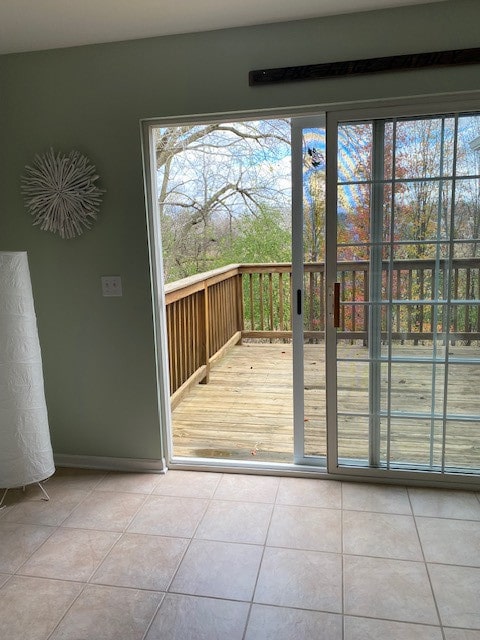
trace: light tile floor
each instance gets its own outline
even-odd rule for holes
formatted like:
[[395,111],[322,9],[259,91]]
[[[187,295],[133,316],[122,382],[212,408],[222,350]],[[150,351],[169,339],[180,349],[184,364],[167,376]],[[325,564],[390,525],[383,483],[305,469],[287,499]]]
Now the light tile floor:
[[106,473],[96,471],[60,469],[46,484],[52,501],[43,502],[38,488],[8,492],[7,508],[0,512],[0,639],[11,640],[378,640],[480,640],[480,493],[383,486],[319,480],[198,472],[170,471],[166,475]]

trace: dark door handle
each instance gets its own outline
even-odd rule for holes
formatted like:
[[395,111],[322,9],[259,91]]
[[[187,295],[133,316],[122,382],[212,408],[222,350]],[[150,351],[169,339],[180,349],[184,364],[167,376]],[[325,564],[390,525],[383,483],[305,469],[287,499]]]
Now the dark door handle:
[[333,285],[333,321],[334,327],[339,328],[340,326],[340,283],[336,281]]

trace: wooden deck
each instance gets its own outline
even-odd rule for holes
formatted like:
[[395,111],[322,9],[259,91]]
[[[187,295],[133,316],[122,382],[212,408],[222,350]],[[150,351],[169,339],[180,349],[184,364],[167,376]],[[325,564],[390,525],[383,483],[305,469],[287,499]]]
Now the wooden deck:
[[290,344],[245,344],[233,348],[211,368],[209,384],[197,384],[173,412],[174,455],[185,456],[216,457],[246,460],[256,457],[260,460],[279,461],[292,461],[293,450],[292,349]]
[[[293,462],[292,346],[279,342],[272,344],[246,344],[235,346],[212,366],[209,384],[197,384],[173,411],[173,439],[175,456],[228,458],[242,460]],[[307,455],[326,455],[324,343],[305,345],[305,438]],[[392,420],[390,427],[390,459],[399,462],[428,463],[432,454],[434,463],[441,463],[442,435],[442,421],[435,422],[432,452],[430,448],[431,419],[411,422]],[[431,364],[395,364],[392,370],[392,409],[403,409],[407,406],[409,411],[429,411],[432,392]],[[452,422],[448,423],[445,447],[447,464],[480,470],[480,422]],[[480,367],[476,364],[451,365],[448,412],[452,414],[480,414],[480,398],[478,386]],[[368,364],[364,363],[338,364],[339,411],[368,412]],[[339,449],[341,457],[364,458],[368,456],[368,418],[339,416]],[[399,347],[404,355],[431,356],[431,347]],[[366,357],[366,348],[359,346],[341,345],[338,353]],[[456,355],[480,358],[480,348],[459,346],[452,349]],[[386,421],[381,426],[381,454],[387,456]],[[443,380],[436,384],[437,407],[441,407],[443,392]],[[382,371],[382,384],[388,374]]]

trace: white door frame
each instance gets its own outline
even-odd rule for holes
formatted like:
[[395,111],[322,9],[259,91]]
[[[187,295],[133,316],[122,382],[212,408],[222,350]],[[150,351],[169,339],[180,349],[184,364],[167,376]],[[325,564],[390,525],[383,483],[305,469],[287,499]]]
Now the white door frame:
[[[383,117],[400,115],[402,110],[407,114],[431,113],[441,108],[472,110],[480,108],[480,91],[456,95],[429,96],[419,97],[415,109],[410,98],[358,102],[358,109],[354,109],[352,103],[337,104],[334,111],[329,105],[311,105],[297,108],[271,109],[146,119],[140,122],[148,235],[156,358],[158,410],[163,465],[186,469],[231,470],[299,476],[341,478],[431,486],[434,479],[431,473],[396,471],[391,469],[387,478],[381,470],[338,467],[337,446],[336,331],[333,325],[333,284],[336,280],[336,168],[337,164],[336,129],[338,121],[348,118],[374,118],[376,112],[381,110]],[[161,238],[157,199],[153,189],[156,183],[153,138],[153,127],[195,123],[224,119],[241,119],[285,117],[318,119],[319,113],[326,113],[326,182],[326,267],[325,336],[327,427],[327,468],[320,468],[314,458],[304,456],[303,390],[303,319],[297,314],[293,314],[295,330],[294,339],[295,361],[293,374],[295,394],[294,407],[295,424],[294,437],[295,464],[253,463],[240,461],[192,459],[172,460],[172,445],[165,307]],[[294,290],[303,288],[303,223],[297,222],[302,218],[297,209],[292,218],[297,220],[292,261],[301,262],[302,268],[292,280]],[[435,481],[446,486],[467,488],[473,484],[478,485],[478,476],[444,474]],[[298,163],[297,172],[292,168],[293,189],[302,189],[301,144],[298,157],[292,148],[292,156]]]

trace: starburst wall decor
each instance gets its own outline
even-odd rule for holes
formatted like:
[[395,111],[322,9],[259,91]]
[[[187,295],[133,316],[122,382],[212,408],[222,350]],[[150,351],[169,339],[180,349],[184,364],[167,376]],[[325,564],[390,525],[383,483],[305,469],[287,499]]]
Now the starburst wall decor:
[[99,179],[95,168],[86,157],[74,150],[67,155],[51,150],[43,155],[36,155],[32,166],[27,166],[23,177],[21,190],[25,200],[25,206],[34,219],[33,225],[39,225],[42,230],[60,234],[60,238],[69,239],[82,234],[85,228],[90,229],[97,216],[104,191],[96,186],[95,182]]

